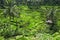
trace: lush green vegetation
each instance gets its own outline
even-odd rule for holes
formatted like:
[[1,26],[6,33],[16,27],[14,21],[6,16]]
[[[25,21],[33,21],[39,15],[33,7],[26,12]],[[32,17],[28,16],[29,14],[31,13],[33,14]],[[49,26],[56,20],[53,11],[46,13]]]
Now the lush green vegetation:
[[[29,5],[24,5],[24,4],[18,5],[16,3],[15,0],[12,1],[12,0],[5,0],[3,3],[5,3],[5,4],[3,4],[3,7],[0,7],[0,40],[60,40],[60,6],[47,6],[46,4],[45,6],[29,6]],[[51,18],[53,18],[54,24],[48,24],[48,23],[46,23],[46,20],[47,20],[48,16],[50,15]],[[54,15],[51,15],[49,14],[50,13],[50,11],[52,11],[52,14],[54,14]],[[51,25],[53,25],[52,27]],[[46,14],[49,14],[49,15]],[[51,9],[53,9],[51,10]],[[51,16],[52,16],[52,17]]]

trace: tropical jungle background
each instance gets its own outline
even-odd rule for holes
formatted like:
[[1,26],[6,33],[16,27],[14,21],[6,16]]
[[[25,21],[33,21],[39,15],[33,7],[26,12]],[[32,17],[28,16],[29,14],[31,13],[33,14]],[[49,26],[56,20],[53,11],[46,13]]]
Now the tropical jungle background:
[[0,0],[0,40],[60,40],[60,0]]

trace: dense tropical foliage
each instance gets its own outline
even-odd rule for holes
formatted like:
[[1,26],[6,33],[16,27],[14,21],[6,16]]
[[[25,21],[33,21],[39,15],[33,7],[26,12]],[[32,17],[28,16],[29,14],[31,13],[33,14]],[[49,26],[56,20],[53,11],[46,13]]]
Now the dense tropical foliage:
[[[60,5],[59,7],[60,3],[59,4],[60,0],[54,0],[56,1],[52,0],[0,0],[0,40],[60,40]],[[48,21],[46,20],[52,20],[52,22],[51,23],[47,23]]]

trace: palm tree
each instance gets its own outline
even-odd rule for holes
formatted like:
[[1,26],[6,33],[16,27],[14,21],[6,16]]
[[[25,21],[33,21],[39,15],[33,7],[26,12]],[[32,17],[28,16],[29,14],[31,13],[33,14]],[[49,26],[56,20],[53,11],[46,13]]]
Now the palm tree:
[[20,14],[16,4],[15,0],[11,1],[13,0],[8,0],[4,1],[6,2],[5,6],[6,4],[3,15],[6,16],[4,17],[10,16],[10,18],[14,19],[14,17],[19,17],[19,13]]

